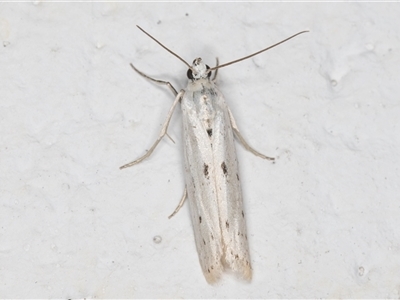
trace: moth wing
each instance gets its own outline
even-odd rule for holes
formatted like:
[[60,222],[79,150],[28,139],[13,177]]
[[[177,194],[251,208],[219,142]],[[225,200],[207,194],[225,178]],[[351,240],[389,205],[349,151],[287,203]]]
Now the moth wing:
[[234,138],[227,106],[222,94],[217,90],[215,106],[216,108],[212,142],[213,146],[213,156],[215,169],[218,203],[224,253],[223,256],[223,262],[235,273],[247,280],[251,279],[252,274],[248,243],[247,238],[246,224],[244,214],[242,193],[240,183]]
[[219,279],[224,267],[222,264],[223,249],[221,233],[219,221],[219,206],[217,196],[216,184],[213,179],[215,176],[215,172],[213,160],[213,154],[209,136],[205,130],[201,130],[203,126],[196,112],[195,104],[186,92],[181,100],[184,135],[185,169],[186,185],[197,251],[199,256],[200,263],[206,280],[210,283],[214,283]]

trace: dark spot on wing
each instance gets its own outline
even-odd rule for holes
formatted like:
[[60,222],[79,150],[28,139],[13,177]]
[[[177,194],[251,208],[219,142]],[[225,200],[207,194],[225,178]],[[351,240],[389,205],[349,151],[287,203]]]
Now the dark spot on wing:
[[225,176],[227,175],[227,167],[225,163],[226,162],[222,162],[221,167]]
[[203,238],[203,242],[205,246],[206,244],[206,242]]
[[202,221],[202,217],[200,215],[199,217],[199,223],[203,222]]
[[193,177],[191,177],[192,183],[195,190],[196,188],[195,182]]
[[215,90],[216,89],[210,89],[210,94],[214,96],[217,96],[217,94]]
[[211,137],[212,135],[212,129],[207,129],[208,136]]
[[226,227],[228,231],[229,229],[229,223],[230,222],[226,221]]
[[206,178],[208,179],[209,178],[208,174],[209,176],[208,168],[209,168],[207,164],[204,164],[204,168],[203,172]]

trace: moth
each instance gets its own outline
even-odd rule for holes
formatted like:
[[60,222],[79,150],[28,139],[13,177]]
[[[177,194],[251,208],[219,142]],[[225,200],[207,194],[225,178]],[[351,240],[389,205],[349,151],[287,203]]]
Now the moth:
[[[179,102],[182,108],[185,170],[185,189],[180,202],[170,218],[177,213],[188,198],[197,250],[201,267],[207,282],[211,284],[217,282],[224,270],[229,269],[239,277],[246,280],[251,280],[252,270],[246,229],[246,225],[237,159],[234,141],[234,134],[245,148],[255,155],[268,160],[274,160],[274,158],[266,156],[252,148],[245,140],[241,134],[232,113],[226,103],[222,94],[216,86],[215,81],[218,69],[251,57],[268,50],[294,37],[307,31],[300,32],[280,42],[245,57],[220,65],[211,68],[203,62],[201,58],[196,58],[191,65],[166,47],[137,25],[137,27],[162,47],[186,64],[188,68],[187,74],[188,80],[188,86],[178,92],[169,82],[152,78],[141,72],[131,63],[131,67],[142,76],[156,83],[165,85],[175,94],[175,99],[164,123],[158,138],[145,155],[119,168],[124,169],[139,163],[150,156],[167,132],[168,127],[175,108]],[[215,71],[213,79],[210,75]]]

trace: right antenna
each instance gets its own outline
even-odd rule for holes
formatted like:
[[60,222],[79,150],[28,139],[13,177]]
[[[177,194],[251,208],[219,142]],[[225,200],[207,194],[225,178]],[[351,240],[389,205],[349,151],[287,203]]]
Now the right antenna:
[[207,72],[208,73],[214,70],[230,65],[252,57],[266,51],[279,45],[299,35],[310,31],[306,30],[297,33],[277,43],[259,51],[250,55],[246,56],[241,58],[224,64],[208,69]]

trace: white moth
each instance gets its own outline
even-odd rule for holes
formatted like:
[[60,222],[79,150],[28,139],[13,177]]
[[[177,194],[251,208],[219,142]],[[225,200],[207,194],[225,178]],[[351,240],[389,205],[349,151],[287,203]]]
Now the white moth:
[[183,197],[171,217],[180,210],[187,196],[189,200],[192,221],[197,249],[201,266],[205,277],[208,283],[214,283],[219,279],[224,269],[229,269],[243,279],[250,280],[252,276],[252,271],[248,243],[236,152],[234,142],[234,133],[246,149],[256,155],[265,159],[274,160],[252,149],[241,135],[231,112],[226,103],[222,94],[215,85],[215,76],[211,80],[211,71],[256,55],[278,45],[306,31],[300,32],[280,42],[249,56],[221,65],[211,68],[204,64],[201,58],[196,58],[191,66],[178,56],[138,26],[146,34],[164,48],[184,62],[189,68],[187,75],[189,79],[187,88],[182,90],[178,93],[169,82],[153,79],[143,73],[130,64],[139,74],[157,83],[167,85],[176,96],[157,140],[145,155],[136,160],[121,167],[126,168],[134,165],[149,157],[163,137],[167,135],[167,129],[175,107],[180,101],[182,110],[183,120],[185,167],[186,186]]

